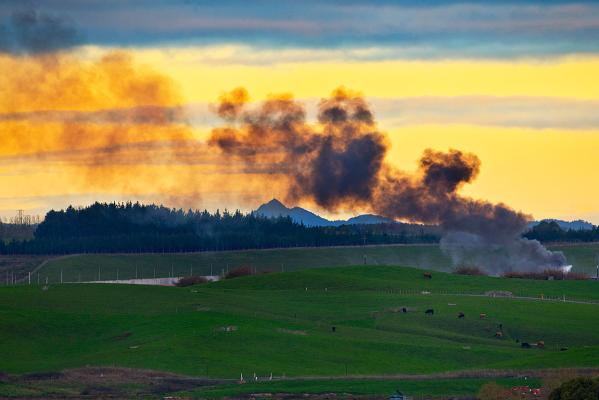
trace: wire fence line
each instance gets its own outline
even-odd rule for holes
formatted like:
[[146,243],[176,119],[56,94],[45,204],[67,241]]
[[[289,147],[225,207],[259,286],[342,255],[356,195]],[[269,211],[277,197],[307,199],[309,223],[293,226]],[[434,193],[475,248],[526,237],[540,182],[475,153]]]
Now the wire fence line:
[[[151,271],[135,271],[134,275],[130,273],[122,275],[118,269],[103,270],[99,267],[97,273],[90,277],[90,273],[83,274],[79,273],[77,279],[73,279],[73,274],[66,275],[62,269],[58,276],[38,272],[20,273],[6,270],[3,278],[0,274],[0,285],[41,285],[63,283],[92,283],[96,282],[109,283],[154,284],[174,284],[175,280],[187,276],[194,276],[194,268],[190,267],[185,269],[172,267],[166,277],[162,272],[165,267],[159,267]],[[309,290],[340,291],[355,290],[402,296],[445,296],[491,298],[520,300],[543,301],[582,304],[599,304],[599,299],[578,298],[564,294],[560,296],[540,294],[536,295],[522,294],[496,290],[480,291],[463,291],[439,290],[424,288],[383,288],[369,289],[329,287]],[[230,270],[228,265],[218,274],[205,274],[204,268],[200,268],[200,272],[196,270],[199,275],[207,277],[211,280],[216,280]],[[219,269],[211,268],[212,273]],[[309,291],[308,286],[304,290]]]

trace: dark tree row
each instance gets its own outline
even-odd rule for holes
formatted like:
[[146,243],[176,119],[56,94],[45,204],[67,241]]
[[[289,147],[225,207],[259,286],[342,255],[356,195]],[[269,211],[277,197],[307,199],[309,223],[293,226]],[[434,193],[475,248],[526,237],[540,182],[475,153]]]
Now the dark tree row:
[[563,230],[555,221],[543,221],[524,234],[525,237],[529,239],[535,239],[544,242],[592,242],[599,241],[599,226],[595,226],[593,229],[579,230]]
[[71,207],[61,211],[50,211],[36,230],[34,238],[30,240],[15,240],[5,243],[0,241],[0,254],[47,254],[92,253],[179,252],[294,247],[405,243],[434,243],[440,239],[434,228],[405,224],[349,225],[338,227],[308,227],[295,223],[289,218],[268,219],[254,214],[231,213],[227,211],[212,214],[206,211],[179,210],[153,205],[105,203],[96,203],[88,207],[78,209]]
[[33,238],[36,225],[30,224],[25,224],[5,223],[0,220],[0,242],[7,242],[13,240],[24,240]]

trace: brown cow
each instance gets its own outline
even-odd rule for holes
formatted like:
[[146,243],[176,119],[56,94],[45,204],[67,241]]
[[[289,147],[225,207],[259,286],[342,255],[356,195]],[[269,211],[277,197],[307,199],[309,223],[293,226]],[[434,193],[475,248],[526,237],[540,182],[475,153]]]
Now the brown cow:
[[495,334],[496,339],[497,338],[501,338],[503,337],[503,333],[501,331],[497,331]]
[[424,273],[423,274],[424,278],[427,279],[432,279],[432,274],[427,272],[426,272]]
[[488,316],[484,313],[481,313],[479,317],[480,319],[484,319]]

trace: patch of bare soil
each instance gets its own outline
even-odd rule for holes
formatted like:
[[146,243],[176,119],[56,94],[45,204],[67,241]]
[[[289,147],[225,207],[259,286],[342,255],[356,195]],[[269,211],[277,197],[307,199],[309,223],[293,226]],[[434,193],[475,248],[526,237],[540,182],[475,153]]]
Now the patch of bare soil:
[[282,333],[296,335],[300,335],[304,336],[308,334],[307,333],[305,330],[296,330],[281,328],[277,328],[277,332]]

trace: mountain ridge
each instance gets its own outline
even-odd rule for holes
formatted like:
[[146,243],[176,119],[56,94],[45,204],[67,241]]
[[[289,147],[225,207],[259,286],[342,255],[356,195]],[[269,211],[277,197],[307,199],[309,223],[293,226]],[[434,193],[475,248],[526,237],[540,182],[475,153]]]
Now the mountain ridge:
[[[330,220],[306,209],[296,206],[290,208],[274,197],[272,200],[259,206],[253,213],[269,218],[284,217],[290,217],[294,222],[302,224],[312,227],[324,227],[329,226],[334,227],[344,225],[367,225],[383,223],[397,223],[396,221],[374,214],[363,214],[352,217],[345,220]],[[588,221],[580,220],[568,221],[557,219],[544,219],[536,221],[532,221],[527,225],[528,230],[542,222],[556,222],[562,230],[587,230],[594,229],[594,225]]]
[[393,220],[373,214],[363,214],[352,217],[346,220],[330,220],[303,208],[297,206],[290,208],[286,206],[274,197],[272,200],[259,206],[253,213],[264,216],[268,218],[285,217],[290,217],[294,222],[303,224],[306,226],[317,226],[322,227],[329,226],[354,225],[366,225],[382,223],[396,223]]

